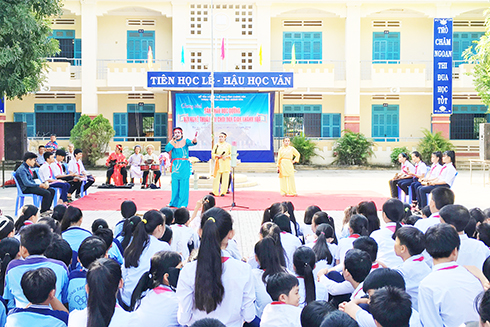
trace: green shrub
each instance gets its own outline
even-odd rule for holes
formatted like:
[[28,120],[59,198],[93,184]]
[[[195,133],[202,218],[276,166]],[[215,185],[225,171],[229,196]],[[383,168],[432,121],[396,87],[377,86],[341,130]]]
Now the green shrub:
[[441,132],[433,133],[426,129],[423,130],[424,135],[423,139],[419,142],[417,146],[417,150],[421,153],[423,161],[430,163],[431,154],[436,151],[440,151],[443,152],[449,150],[454,150],[454,146],[449,140],[444,138]]
[[292,139],[291,140],[291,144],[300,154],[300,159],[299,163],[302,164],[309,164],[312,157],[317,156],[319,155],[315,152],[317,148],[316,144],[311,140],[307,139],[302,135],[300,136],[296,136]]
[[366,165],[369,158],[374,154],[372,148],[374,143],[368,139],[361,133],[354,133],[350,131],[345,131],[343,136],[338,139],[335,143],[333,147],[333,154],[336,159],[334,160],[333,164],[344,165]]
[[390,156],[392,164],[398,164],[398,157],[400,153],[404,153],[409,154],[409,152],[408,148],[404,146],[405,147],[395,147],[392,152]]

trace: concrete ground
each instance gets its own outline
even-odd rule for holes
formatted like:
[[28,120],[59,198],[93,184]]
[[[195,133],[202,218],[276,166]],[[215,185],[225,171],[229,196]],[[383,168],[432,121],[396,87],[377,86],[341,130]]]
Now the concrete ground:
[[[397,172],[393,170],[342,170],[310,170],[298,171],[295,176],[298,193],[305,192],[327,192],[336,191],[340,193],[348,191],[370,191],[380,193],[388,197],[390,196],[388,181]],[[470,171],[460,171],[453,186],[456,197],[456,203],[461,204],[469,208],[477,207],[484,208],[490,207],[490,190],[489,177],[483,184],[483,175],[482,171],[473,172],[472,183],[470,182]],[[243,255],[248,256],[253,249],[254,244],[258,241],[258,232],[263,212],[255,211],[231,211],[235,222],[236,238]],[[257,182],[256,186],[248,188],[248,190],[279,191],[279,181],[276,173],[253,173],[247,174],[247,178]],[[116,211],[85,211],[82,227],[89,229],[93,221],[98,218],[102,218],[108,221],[109,226],[113,227],[121,218],[120,213]],[[16,188],[0,188],[0,208],[5,215],[14,216],[16,193]],[[340,231],[343,211],[330,211],[326,208],[321,208],[329,213],[336,220],[336,229]],[[95,171],[96,185],[105,182],[105,171]],[[162,176],[162,190],[170,190],[170,175]],[[302,222],[304,211],[298,211],[294,213],[298,221]],[[237,189],[236,198],[236,204],[240,204],[239,192],[243,189]],[[88,192],[104,191],[93,188]],[[26,204],[32,203],[27,198]],[[193,208],[193,204],[189,204],[189,208]]]

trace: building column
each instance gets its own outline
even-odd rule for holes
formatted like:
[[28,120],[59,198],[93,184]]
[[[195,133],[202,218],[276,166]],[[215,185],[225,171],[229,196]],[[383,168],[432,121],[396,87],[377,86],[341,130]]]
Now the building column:
[[[172,29],[173,33],[172,42],[172,71],[187,71],[186,67],[190,67],[189,63],[190,61],[190,53],[186,47],[187,39],[183,37],[174,37],[177,35],[189,35],[189,4],[185,2],[180,3],[176,1],[172,1]],[[182,52],[182,48],[184,48],[184,58],[185,62],[183,66],[181,62]],[[209,9],[209,13],[211,12]]]
[[360,131],[360,54],[361,28],[360,5],[356,4],[347,4],[347,12],[345,24],[345,53],[346,61],[345,65],[346,69],[346,90],[344,116],[344,128],[356,133]]
[[432,133],[441,132],[443,137],[447,139],[449,139],[450,135],[450,116],[452,115],[447,115],[440,114],[436,115],[432,115],[431,121],[432,127]]
[[[254,55],[253,59],[254,65],[254,71],[264,71],[268,72],[271,71],[271,33],[267,32],[262,33],[257,33],[257,49]],[[261,4],[263,3],[257,1],[256,6],[257,9],[256,14],[254,21],[255,31],[271,31],[271,5],[268,3]],[[260,65],[260,58],[259,54],[261,45],[262,47],[262,65]]]
[[98,102],[96,80],[97,82],[97,29],[96,0],[86,0],[80,1],[81,9],[81,28],[82,50],[81,84],[81,89],[82,93],[81,97],[82,113],[94,117],[98,115]]

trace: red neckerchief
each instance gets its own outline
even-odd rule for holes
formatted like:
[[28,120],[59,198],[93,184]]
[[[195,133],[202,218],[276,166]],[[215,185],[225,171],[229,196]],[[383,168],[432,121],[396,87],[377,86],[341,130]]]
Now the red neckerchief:
[[424,257],[422,256],[416,259],[412,259],[414,260],[412,261],[421,262],[424,260]]
[[360,235],[358,234],[353,234],[348,237],[350,238],[355,238],[356,239],[360,237]]
[[269,304],[274,305],[278,305],[287,304],[285,302],[279,301],[274,301]]
[[379,263],[376,262],[372,264],[372,269],[378,269],[380,267]]
[[80,166],[78,162],[76,164],[78,168],[78,173],[80,176]]
[[456,264],[456,265],[451,266],[438,269],[438,271],[447,270],[451,270],[457,268],[459,265]]
[[48,167],[50,172],[50,178],[54,178],[54,175],[52,169],[48,163]]
[[168,286],[164,286],[163,285],[159,286],[153,289],[153,290],[156,294],[160,294],[168,292],[173,292]]
[[224,263],[230,258],[228,257],[221,257],[221,262]]

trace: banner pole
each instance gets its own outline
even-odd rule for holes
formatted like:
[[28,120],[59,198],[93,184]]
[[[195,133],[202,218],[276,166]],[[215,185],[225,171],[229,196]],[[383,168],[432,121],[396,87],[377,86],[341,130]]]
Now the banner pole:
[[[215,115],[214,108],[215,110],[214,95],[214,9],[213,0],[211,0],[211,56],[211,93],[210,97],[211,105],[211,152],[214,147],[214,121]],[[212,158],[210,161],[210,174],[211,174],[214,166]]]

